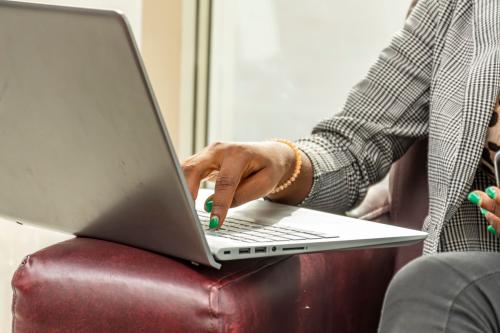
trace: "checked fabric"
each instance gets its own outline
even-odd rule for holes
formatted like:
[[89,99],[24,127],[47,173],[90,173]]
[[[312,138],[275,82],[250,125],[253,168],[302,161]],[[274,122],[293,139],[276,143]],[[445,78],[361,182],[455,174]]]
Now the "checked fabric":
[[365,195],[369,186],[382,179],[388,172],[392,163],[398,160],[415,141],[425,137],[429,139],[428,173],[429,189],[429,214],[422,229],[430,234],[424,243],[424,253],[443,251],[500,251],[500,240],[486,231],[487,226],[478,209],[465,199],[470,189],[483,189],[494,182],[479,164],[500,86],[500,2],[496,0],[420,0],[414,9],[400,32],[396,34],[388,47],[384,49],[366,77],[351,90],[341,113],[318,124],[310,136],[296,141],[298,146],[312,161],[314,173],[312,190],[302,204],[307,207],[334,212],[344,212],[360,202]]

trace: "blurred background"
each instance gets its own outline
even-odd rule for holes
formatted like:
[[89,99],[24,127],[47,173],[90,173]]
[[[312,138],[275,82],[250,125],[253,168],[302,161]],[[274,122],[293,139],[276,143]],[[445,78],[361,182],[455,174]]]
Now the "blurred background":
[[[189,0],[31,0],[40,3],[121,10],[128,18],[144,59],[145,64],[172,139],[181,160],[215,140],[260,140],[277,137],[294,139],[308,134],[315,123],[340,111],[349,90],[365,73],[395,32],[401,28],[409,2],[405,0]],[[67,239],[71,236],[0,220],[0,332],[9,332],[11,325],[11,296],[10,279],[23,257],[43,247]]]

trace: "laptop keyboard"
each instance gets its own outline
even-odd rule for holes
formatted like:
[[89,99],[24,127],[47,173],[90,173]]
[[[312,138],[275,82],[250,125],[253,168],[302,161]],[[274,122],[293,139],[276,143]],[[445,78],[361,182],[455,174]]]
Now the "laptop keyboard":
[[198,210],[197,212],[201,223],[206,234],[213,236],[220,237],[247,243],[283,241],[301,241],[314,240],[326,238],[338,238],[338,235],[326,235],[322,233],[307,230],[307,231],[285,226],[264,225],[256,223],[246,219],[228,217],[221,228],[216,230],[212,230],[208,228],[210,215],[203,211]]

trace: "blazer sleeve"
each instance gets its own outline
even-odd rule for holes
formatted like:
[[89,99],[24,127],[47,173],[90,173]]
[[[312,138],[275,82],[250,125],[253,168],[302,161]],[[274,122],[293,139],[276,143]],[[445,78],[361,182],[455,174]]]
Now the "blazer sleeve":
[[365,78],[351,90],[341,113],[316,125],[311,136],[296,141],[298,146],[311,160],[313,168],[313,182],[311,190],[301,206],[333,212],[344,212],[354,206],[363,199],[369,186],[382,179],[388,172],[392,163],[400,158],[416,140],[428,135],[430,85],[433,63],[433,53],[438,7],[437,0],[421,0],[414,9],[400,32],[394,36],[389,46],[383,50]]

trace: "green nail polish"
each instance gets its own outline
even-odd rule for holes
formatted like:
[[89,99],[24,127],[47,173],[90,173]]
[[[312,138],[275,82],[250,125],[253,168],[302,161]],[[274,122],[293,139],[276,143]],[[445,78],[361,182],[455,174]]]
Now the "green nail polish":
[[482,208],[480,208],[480,212],[481,210],[482,215],[486,217],[486,216],[488,213],[488,211],[486,209]]
[[488,187],[485,191],[488,196],[492,199],[495,199],[496,195],[496,189],[492,186],[490,187]]
[[475,192],[471,192],[468,196],[468,200],[474,204],[476,205],[480,205],[481,201],[481,197],[476,193]]
[[487,228],[488,232],[492,233],[493,235],[497,236],[497,232],[493,226],[491,225],[490,224]]
[[211,200],[207,200],[205,203],[205,211],[209,213],[212,211],[213,205],[213,201]]
[[210,229],[214,229],[218,227],[219,223],[219,218],[217,216],[213,216],[210,220],[209,227]]

